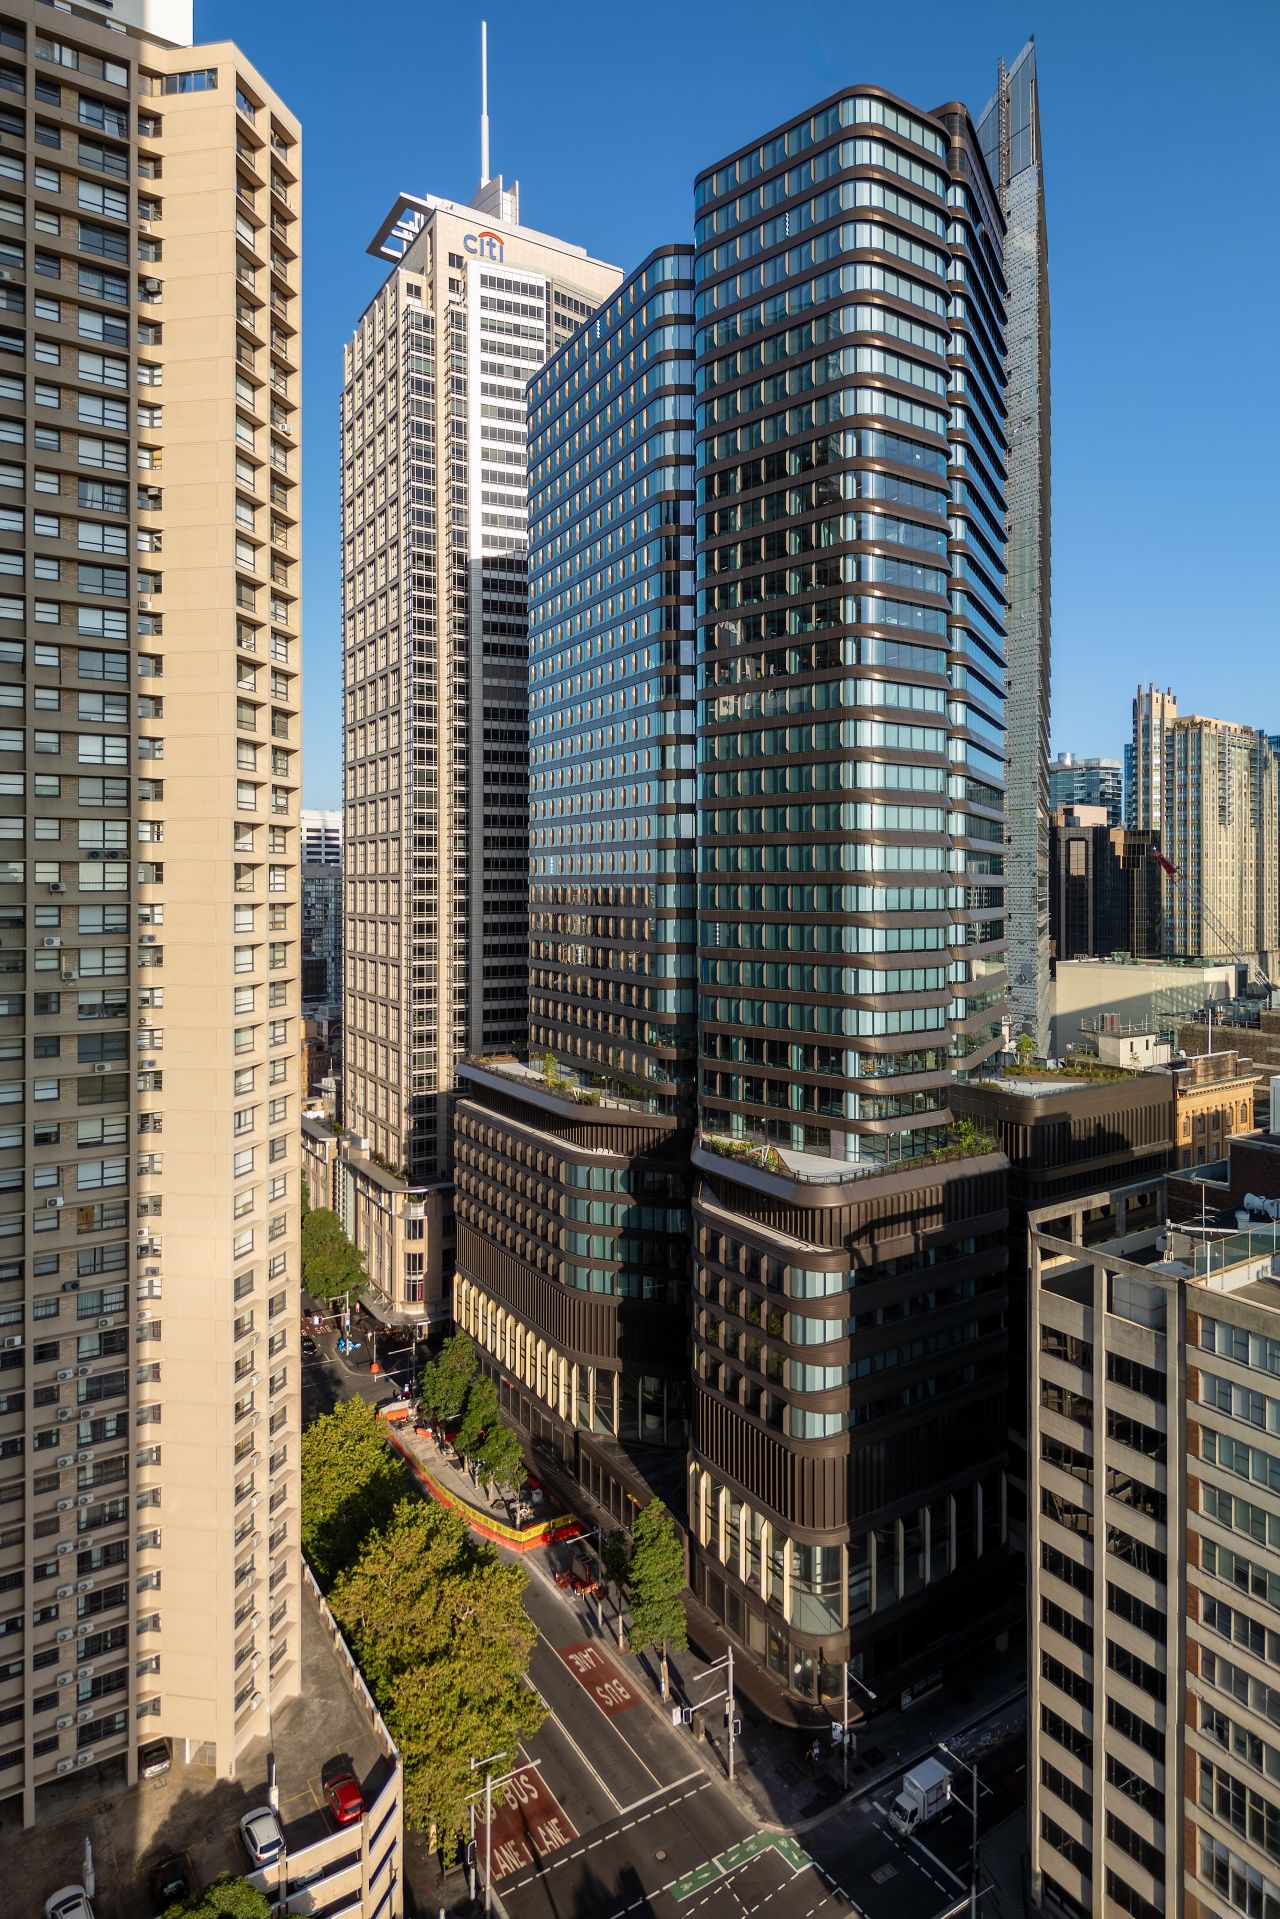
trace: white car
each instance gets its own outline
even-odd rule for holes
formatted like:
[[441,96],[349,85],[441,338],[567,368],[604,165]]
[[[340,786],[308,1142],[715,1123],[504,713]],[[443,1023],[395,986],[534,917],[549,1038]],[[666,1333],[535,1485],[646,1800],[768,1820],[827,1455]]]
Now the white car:
[[271,1865],[279,1859],[285,1848],[284,1836],[275,1813],[270,1807],[263,1806],[252,1810],[241,1818],[239,1825],[241,1839],[255,1868]]
[[52,1894],[46,1901],[44,1907],[45,1919],[94,1919],[94,1913],[88,1896],[83,1886],[77,1884],[67,1886]]

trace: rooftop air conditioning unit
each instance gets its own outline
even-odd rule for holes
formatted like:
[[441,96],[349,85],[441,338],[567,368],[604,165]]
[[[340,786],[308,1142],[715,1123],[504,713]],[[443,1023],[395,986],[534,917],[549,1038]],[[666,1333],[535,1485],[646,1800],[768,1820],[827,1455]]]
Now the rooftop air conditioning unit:
[[[64,1730],[70,1727],[74,1722],[74,1715],[66,1714],[58,1717],[55,1723],[59,1730]],[[68,1759],[59,1762],[58,1770],[62,1771],[65,1767],[69,1767],[74,1763],[69,1757]]]
[[58,1631],[56,1636],[59,1643],[64,1643],[69,1641],[75,1637],[75,1628],[71,1627],[64,1627]]
[[140,943],[149,945],[157,943],[157,936],[153,935],[145,934],[140,936]]
[[64,1687],[74,1682],[74,1674],[70,1671],[64,1671],[57,1674],[56,1678],[56,1682],[59,1687]]
[[147,1267],[144,1270],[146,1277],[160,1277],[160,1267]]
[[23,1335],[7,1336],[4,1340],[4,1348],[10,1350],[22,1348],[23,1342]]
[[77,1496],[77,1506],[83,1508],[92,1504],[94,1497],[93,1493],[82,1493]]
[[78,977],[78,970],[73,968],[64,968],[61,973],[61,977],[64,982],[70,982],[75,981]]
[[77,1377],[87,1377],[90,1373],[91,1367],[88,1363],[77,1365]]
[[72,1379],[74,1375],[73,1368],[62,1368],[57,1371],[56,1378],[59,1381],[68,1381]]
[[[60,1775],[65,1773],[74,1768],[74,1759],[68,1756],[58,1760],[56,1767],[56,1773]],[[60,1718],[57,1723],[61,1729],[63,1723]]]
[[68,1556],[74,1549],[74,1542],[70,1541],[63,1541],[58,1544],[56,1550],[58,1556]]
[[77,1678],[85,1679],[93,1677],[95,1672],[95,1667],[91,1662],[77,1667]]
[[48,883],[48,891],[51,893],[61,894],[66,892],[66,885],[59,881]]
[[[75,1763],[78,1768],[83,1768],[95,1763],[96,1757],[95,1750],[91,1748],[77,1755]],[[86,1719],[92,1716],[92,1710],[84,1715]]]
[[139,1060],[139,1065],[140,1069],[149,1070],[157,1068],[157,1060],[153,1057]]
[[115,1317],[110,1315],[98,1317],[97,1325],[98,1330],[105,1330],[114,1327],[115,1323]]
[[93,1448],[80,1450],[77,1454],[77,1463],[87,1463],[92,1461],[95,1457],[95,1452]]
[[45,936],[42,940],[42,946],[47,949],[56,949],[61,947],[62,943],[60,936]]
[[60,1196],[46,1198],[45,1204],[46,1208],[52,1210],[57,1210],[62,1208],[65,1203],[64,1198]]
[[56,1463],[60,1471],[69,1469],[73,1462],[73,1458],[71,1454],[58,1456]]
[[139,1242],[145,1242],[150,1240],[150,1228],[141,1227],[137,1229],[136,1237]]
[[75,1591],[81,1594],[87,1593],[93,1590],[95,1582],[93,1578],[87,1578],[77,1582]]
[[69,1407],[61,1407],[58,1412],[58,1418],[59,1422],[67,1422],[72,1418],[74,1409]]
[[93,1063],[93,1072],[99,1074],[106,1074],[110,1069],[110,1063],[101,1061]]
[[72,1597],[73,1588],[70,1584],[56,1588],[56,1595],[59,1599]]
[[73,1506],[74,1502],[70,1496],[57,1500],[57,1510],[61,1512],[70,1510]]

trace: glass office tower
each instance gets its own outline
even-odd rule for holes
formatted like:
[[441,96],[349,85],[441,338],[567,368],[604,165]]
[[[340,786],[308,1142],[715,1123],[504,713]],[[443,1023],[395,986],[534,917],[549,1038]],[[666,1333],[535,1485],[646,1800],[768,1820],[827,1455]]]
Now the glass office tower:
[[996,91],[978,122],[978,136],[1005,223],[1008,452],[1006,493],[1008,544],[1008,913],[1011,1015],[1016,1030],[1033,1035],[1042,1054],[1049,1051],[1049,820],[1053,805],[1048,791],[1051,679],[1051,502],[1050,304],[1036,50],[1032,37],[1008,69],[1000,61]]
[[[688,1429],[688,1179],[694,1069],[693,250],[675,245],[653,254],[529,383],[530,669],[530,1055],[475,1058],[458,1068],[464,1092],[455,1117],[456,1321],[475,1335],[501,1379],[507,1410],[560,1457],[619,1519],[628,1516],[627,1500],[672,1477],[677,1501]],[[639,1447],[649,1448],[642,1480],[634,1470]]]
[[695,241],[699,834],[699,1136],[694,1153],[694,1414],[689,1476],[693,1587],[789,1690],[838,1697],[841,1665],[909,1687],[992,1629],[1003,1602],[1005,1367],[1005,1160],[950,1130],[949,1087],[999,1050],[1007,987],[1004,956],[1005,425],[1003,218],[967,112],[957,105],[926,115],[871,87],[834,97],[699,176]]

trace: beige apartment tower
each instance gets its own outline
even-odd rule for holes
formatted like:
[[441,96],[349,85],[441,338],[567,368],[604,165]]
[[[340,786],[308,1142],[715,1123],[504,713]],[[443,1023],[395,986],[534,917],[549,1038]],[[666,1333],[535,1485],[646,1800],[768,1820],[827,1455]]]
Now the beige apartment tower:
[[1132,741],[1126,752],[1126,823],[1131,829],[1159,833],[1164,829],[1163,798],[1165,742],[1167,731],[1178,718],[1178,700],[1171,689],[1163,691],[1150,684],[1137,690],[1132,707]]
[[1165,725],[1162,851],[1183,876],[1181,885],[1166,881],[1164,891],[1165,953],[1173,958],[1245,959],[1275,978],[1280,942],[1280,759],[1265,735],[1253,727],[1201,716],[1182,716]]
[[[449,1315],[452,1250],[448,1194],[455,1067],[469,1055],[524,1048],[528,1027],[528,766],[526,382],[620,282],[620,271],[520,222],[517,189],[486,178],[472,203],[401,194],[368,250],[393,267],[345,349],[342,425],[345,974],[343,1117],[349,1139],[337,1185],[345,1220],[370,1265],[369,1303],[382,1318],[422,1326]],[[393,1215],[404,1224],[369,1237],[360,1222]]]
[[190,45],[191,8],[177,0],[117,0],[113,10],[2,0],[0,36],[0,696],[9,710],[0,738],[0,971],[0,1104],[0,1720],[0,1795],[20,1794],[30,1824],[45,1781],[122,1755],[132,1784],[138,1745],[164,1735],[226,1774],[299,1682],[298,1428],[299,619],[298,614],[299,124],[234,45]]

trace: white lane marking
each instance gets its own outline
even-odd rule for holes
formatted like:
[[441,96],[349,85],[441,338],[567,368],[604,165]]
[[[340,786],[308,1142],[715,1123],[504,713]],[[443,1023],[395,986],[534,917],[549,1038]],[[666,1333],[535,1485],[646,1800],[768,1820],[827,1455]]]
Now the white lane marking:
[[[663,1781],[620,1730],[616,1719],[607,1714],[589,1689],[574,1678],[574,1683],[625,1745],[639,1765],[646,1771],[659,1791],[671,1789],[671,1782]],[[538,1636],[558,1664],[565,1672],[569,1670],[559,1653],[541,1629],[537,1628]]]
[[533,1681],[525,1674],[525,1681],[543,1703],[549,1717],[562,1733],[575,1758],[590,1772],[617,1813],[625,1809],[602,1776],[587,1757],[580,1742],[576,1741],[568,1728]]
[[964,1879],[933,1853],[918,1836],[912,1835],[912,1844],[918,1848],[936,1867],[954,1881],[956,1885],[963,1889],[965,1885]]

